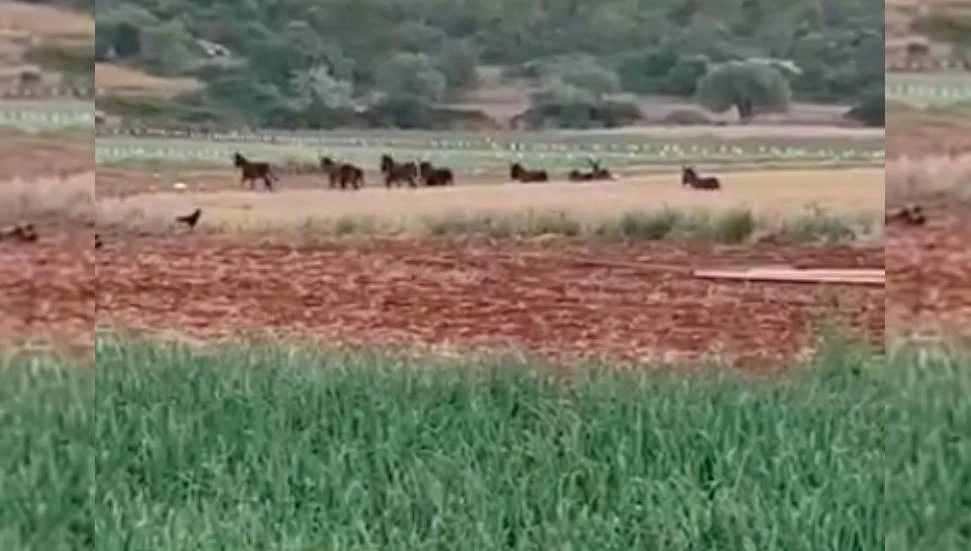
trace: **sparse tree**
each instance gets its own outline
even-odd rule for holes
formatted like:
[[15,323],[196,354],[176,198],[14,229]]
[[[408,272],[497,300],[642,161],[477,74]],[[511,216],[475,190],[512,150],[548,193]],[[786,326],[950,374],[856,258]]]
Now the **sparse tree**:
[[312,103],[316,102],[330,109],[339,109],[351,107],[353,103],[353,85],[348,82],[334,78],[328,66],[322,65],[297,73],[292,77],[290,85],[296,95],[299,108],[305,108]]
[[469,87],[476,84],[478,76],[478,53],[471,43],[463,41],[449,44],[439,57],[436,64],[445,77],[449,88],[455,90]]
[[597,64],[592,61],[580,61],[573,63],[564,62],[554,65],[546,71],[547,87],[560,87],[564,85],[584,91],[592,95],[598,100],[609,94],[617,93],[621,91],[620,79],[615,71]]
[[702,106],[716,113],[722,113],[734,107],[737,111],[742,122],[749,122],[757,113],[780,112],[787,111],[791,100],[791,91],[788,83],[782,72],[771,64],[752,61],[730,61],[716,65],[698,82],[697,99]]

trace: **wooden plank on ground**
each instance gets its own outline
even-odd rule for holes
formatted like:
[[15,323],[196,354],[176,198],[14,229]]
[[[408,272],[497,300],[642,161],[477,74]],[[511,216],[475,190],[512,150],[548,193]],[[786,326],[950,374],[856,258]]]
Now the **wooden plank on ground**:
[[704,279],[774,282],[801,283],[828,283],[870,285],[876,285],[881,286],[885,284],[885,270],[873,269],[811,269],[805,270],[770,268],[749,268],[741,269],[698,270],[693,273],[694,277]]

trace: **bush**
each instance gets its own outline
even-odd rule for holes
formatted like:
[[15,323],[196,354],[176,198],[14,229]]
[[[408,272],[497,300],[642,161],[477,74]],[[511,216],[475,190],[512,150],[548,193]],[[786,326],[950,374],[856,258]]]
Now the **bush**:
[[600,127],[611,128],[634,124],[642,119],[642,113],[635,103],[619,100],[589,101],[579,98],[573,101],[551,99],[539,102],[525,112],[515,117],[514,121],[527,128],[595,128]]
[[665,124],[684,125],[709,125],[713,123],[712,117],[699,109],[683,108],[677,109],[665,115],[662,120]]
[[866,126],[873,127],[884,127],[886,110],[885,97],[883,93],[878,93],[874,92],[865,96],[844,114],[845,117],[860,122]]

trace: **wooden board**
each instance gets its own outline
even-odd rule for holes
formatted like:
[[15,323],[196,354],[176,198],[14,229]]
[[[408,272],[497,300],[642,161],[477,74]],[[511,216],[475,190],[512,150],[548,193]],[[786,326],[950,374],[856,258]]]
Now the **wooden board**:
[[779,268],[741,268],[737,269],[701,270],[693,272],[694,277],[705,279],[799,283],[830,283],[868,285],[881,286],[885,285],[885,270],[879,269],[809,269],[803,270]]

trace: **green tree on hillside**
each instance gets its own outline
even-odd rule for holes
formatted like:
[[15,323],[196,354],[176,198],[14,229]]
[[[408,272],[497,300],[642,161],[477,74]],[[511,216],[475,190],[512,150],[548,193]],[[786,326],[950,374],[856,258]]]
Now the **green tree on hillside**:
[[609,94],[614,94],[621,91],[620,80],[616,72],[590,61],[576,63],[564,63],[559,65],[548,74],[547,78],[556,83],[560,83],[587,92],[599,100]]
[[449,43],[435,61],[435,66],[444,76],[449,89],[455,91],[471,87],[477,83],[479,58],[478,53],[474,45],[467,41]]
[[170,20],[149,28],[141,29],[141,55],[145,64],[159,74],[166,75],[179,74],[189,69],[196,56],[191,50],[192,38],[183,24],[177,20]]
[[420,98],[427,101],[436,102],[443,99],[447,88],[446,77],[434,65],[431,59],[426,54],[404,53],[398,53],[379,65],[376,70],[375,79],[377,85],[380,90],[391,96],[408,96]]
[[[208,100],[214,113],[242,113],[259,121],[280,120],[280,104],[252,101],[267,94],[288,103],[306,96],[306,90],[297,91],[295,77],[326,65],[332,78],[350,85],[356,102],[374,107],[376,101],[403,97],[427,103],[442,102],[475,85],[481,68],[487,66],[559,96],[588,94],[607,99],[617,92],[701,98],[697,86],[719,64],[756,59],[791,59],[802,71],[778,81],[769,68],[755,69],[749,83],[760,83],[763,91],[788,89],[798,100],[850,104],[869,90],[882,89],[883,4],[877,0],[702,0],[417,0],[250,0],[227,2],[208,0],[100,0],[96,3],[98,60],[111,54],[150,71],[193,74],[218,93],[205,94],[192,109],[203,109]],[[739,102],[745,120],[762,110],[778,108],[777,101]],[[227,59],[210,59],[195,38],[222,45],[231,52]],[[388,103],[418,115],[434,112],[409,101]],[[227,81],[218,69],[238,68],[240,73]],[[291,119],[298,125],[304,118],[297,112]],[[232,93],[230,82],[236,82],[242,89]],[[587,100],[577,112],[591,109]]]
[[736,109],[742,122],[749,122],[757,113],[783,112],[788,109],[791,99],[791,91],[788,83],[782,72],[771,64],[752,61],[731,61],[716,65],[698,82],[697,99],[702,106],[716,113],[722,113],[732,108]]
[[298,109],[305,109],[316,101],[330,109],[344,109],[352,107],[354,91],[353,86],[350,82],[333,78],[329,66],[321,65],[295,74],[291,80],[290,86],[296,97],[296,105]]

